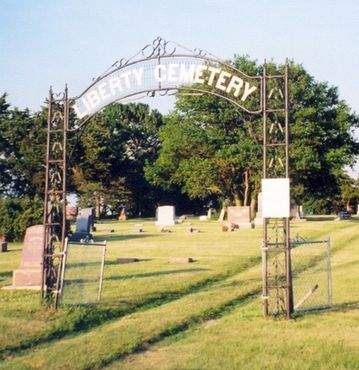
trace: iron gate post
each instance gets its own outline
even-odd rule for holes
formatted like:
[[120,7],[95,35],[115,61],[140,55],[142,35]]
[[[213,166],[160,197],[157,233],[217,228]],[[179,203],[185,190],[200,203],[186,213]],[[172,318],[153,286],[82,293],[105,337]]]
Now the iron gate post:
[[62,93],[59,99],[55,99],[52,89],[50,87],[48,102],[46,157],[44,208],[43,224],[44,232],[43,266],[41,294],[42,300],[57,307],[59,298],[59,290],[60,278],[63,260],[63,255],[66,233],[66,197],[67,145],[67,136],[69,113],[68,90],[66,85],[63,95]]
[[[283,75],[272,75],[268,74],[266,61],[264,61],[262,79],[262,92],[261,96],[262,104],[263,140],[263,179],[281,177],[289,178],[289,120],[288,75],[288,61],[286,60]],[[286,216],[281,223],[278,219],[263,218],[262,264],[262,289],[263,309],[264,317],[273,314],[284,313],[289,320],[293,312],[293,295],[291,261],[290,228],[290,218]],[[269,107],[268,102],[276,88],[280,92],[281,100],[281,107]],[[272,87],[268,96],[268,86],[269,82],[283,84],[283,92],[279,86]],[[277,160],[281,168],[279,171],[276,167]],[[284,134],[282,138],[277,132],[277,128],[278,130]],[[269,151],[272,156],[268,161]],[[274,236],[270,235],[270,231],[274,232]],[[280,259],[284,258],[284,266]],[[275,124],[279,127],[273,129]],[[270,130],[267,129],[270,122]],[[270,230],[270,225],[274,226]],[[280,152],[284,149],[284,153]]]

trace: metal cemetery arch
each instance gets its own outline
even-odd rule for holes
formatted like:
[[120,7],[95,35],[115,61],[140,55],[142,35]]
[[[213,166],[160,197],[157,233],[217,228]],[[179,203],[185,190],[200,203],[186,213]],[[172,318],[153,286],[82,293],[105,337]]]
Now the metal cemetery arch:
[[[249,76],[235,68],[235,66],[218,58],[203,50],[197,49],[191,50],[176,43],[157,38],[152,43],[147,45],[130,59],[122,59],[116,62],[104,73],[94,80],[88,88],[77,97],[69,98],[67,87],[63,93],[55,96],[50,88],[48,107],[45,193],[44,206],[44,251],[42,297],[57,306],[62,283],[60,273],[63,261],[66,232],[66,183],[67,161],[67,135],[85,126],[91,116],[113,102],[133,97],[144,96],[167,95],[177,91],[194,94],[210,94],[226,100],[248,113],[262,117],[263,127],[263,178],[289,178],[288,151],[289,147],[288,106],[288,67],[286,62],[284,74],[278,75],[268,75],[265,63],[263,67],[263,74],[259,76]],[[284,312],[289,319],[293,311],[290,245],[289,233],[290,227],[289,217],[280,219],[264,219],[262,251],[262,296],[265,316]],[[71,106],[79,119],[75,127],[69,127],[69,112]]]

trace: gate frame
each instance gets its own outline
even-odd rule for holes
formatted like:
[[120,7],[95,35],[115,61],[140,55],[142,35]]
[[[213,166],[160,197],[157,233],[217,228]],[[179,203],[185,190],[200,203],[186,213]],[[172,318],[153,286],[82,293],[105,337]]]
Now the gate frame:
[[[261,108],[257,111],[251,111],[235,102],[235,100],[210,91],[188,87],[184,89],[180,87],[173,88],[159,87],[154,89],[146,90],[124,97],[121,100],[143,93],[153,97],[158,93],[165,96],[173,91],[194,91],[214,95],[229,101],[239,108],[252,115],[261,115],[263,126],[263,178],[279,177],[273,169],[273,159],[278,155],[282,168],[284,177],[289,179],[289,110],[288,87],[288,63],[286,59],[284,75],[268,75],[266,61],[264,61],[262,75],[252,76],[247,75],[230,64],[201,49],[190,49],[176,43],[167,41],[159,37],[143,48],[133,57],[129,59],[122,59],[116,62],[77,97],[73,98],[68,98],[68,89],[66,85],[63,93],[55,96],[51,87],[47,102],[48,107],[44,212],[43,224],[44,228],[44,245],[43,274],[41,296],[43,301],[49,302],[56,308],[59,302],[61,282],[61,273],[64,264],[66,229],[67,152],[67,137],[68,133],[81,130],[91,117],[84,118],[79,126],[73,128],[69,128],[69,107],[89,89],[108,75],[121,69],[137,63],[158,59],[159,64],[161,59],[179,57],[200,59],[209,62],[213,62],[230,68],[246,78],[259,80],[260,96],[259,103]],[[264,316],[268,316],[273,312],[284,313],[289,320],[293,314],[293,301],[290,241],[290,217],[282,219],[281,226],[275,218],[275,235],[282,234],[282,241],[276,237],[273,243],[269,235],[269,226],[271,219],[263,218],[262,265],[262,287],[263,309]],[[274,249],[285,254],[285,268],[278,275],[284,275],[286,283],[282,284],[269,285],[269,280],[272,275],[270,270],[268,254]],[[283,107],[274,109],[267,106],[271,93],[267,94],[268,81],[280,81],[284,84],[283,101]],[[284,135],[284,139],[280,142],[271,140],[275,135],[269,127],[269,117],[271,113],[283,115],[284,123],[276,122]],[[276,307],[272,310],[270,305],[269,298],[275,295]],[[281,159],[280,148],[285,148],[285,158]],[[270,159],[269,150],[275,151],[274,157]],[[285,296],[285,308],[280,304],[284,300],[279,296]],[[176,49],[181,49],[181,53],[176,53]]]

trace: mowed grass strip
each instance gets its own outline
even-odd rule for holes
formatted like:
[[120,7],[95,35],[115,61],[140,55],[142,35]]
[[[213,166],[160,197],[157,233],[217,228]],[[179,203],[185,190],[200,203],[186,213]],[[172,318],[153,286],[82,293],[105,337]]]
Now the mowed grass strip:
[[304,313],[292,321],[263,319],[257,302],[251,302],[247,305],[238,307],[231,313],[218,320],[214,320],[192,327],[186,332],[180,333],[150,347],[140,353],[133,354],[121,361],[116,361],[107,368],[112,369],[243,369],[359,369],[359,295],[358,282],[359,260],[359,233],[356,226],[333,235],[335,242],[332,260],[333,290],[334,305],[331,310]]
[[[41,344],[86,331],[111,320],[124,316],[132,312],[160,305],[190,293],[198,291],[237,273],[259,261],[260,257],[258,252],[261,234],[261,229],[254,230],[241,230],[235,233],[218,233],[219,223],[213,222],[196,225],[204,232],[196,235],[189,235],[186,231],[186,225],[178,225],[164,240],[152,221],[142,221],[146,231],[145,241],[140,234],[133,234],[133,224],[139,220],[124,223],[112,222],[98,225],[98,238],[113,238],[109,242],[103,299],[100,304],[65,309],[61,309],[56,312],[39,307],[38,294],[30,292],[14,292],[0,291],[0,358]],[[313,237],[338,228],[339,224],[329,223],[319,229],[314,223],[303,223],[293,228]],[[188,267],[169,264],[166,256],[184,254],[193,256],[199,260]],[[120,255],[141,256],[145,261],[137,264],[119,265],[113,260]],[[20,259],[19,245],[10,247],[16,250],[16,254],[7,254],[2,262],[13,268],[19,263],[13,258]],[[110,229],[114,229],[116,233],[106,234]]]
[[[185,242],[186,253],[191,250],[193,256],[201,256],[199,260],[202,262],[198,267],[206,270],[206,275],[209,271],[213,279],[213,272],[220,272],[218,276],[219,280],[229,276],[233,276],[241,267],[245,268],[258,261],[260,232],[246,231],[246,230],[230,234],[221,234],[214,228],[218,228],[218,224],[208,223],[206,226],[206,233],[195,235],[193,239],[191,235],[180,235],[176,232],[171,234],[172,244],[155,246],[148,242],[143,245],[143,240],[137,239],[129,239],[132,244],[121,249],[123,243],[112,241],[110,245],[109,252],[110,260],[119,255],[119,248],[121,254],[131,254],[133,248],[142,249],[142,255],[153,258],[153,254],[155,254],[156,268],[166,271],[168,267],[167,261],[158,262],[158,255],[162,253],[180,255],[184,252],[178,247],[174,252],[172,247],[177,247],[176,240],[180,240],[179,245],[182,246]],[[119,282],[115,279],[111,281],[113,292],[107,297],[108,301],[112,303],[120,297],[128,296],[128,300],[125,304],[129,302],[136,303],[140,302],[145,296],[143,292],[147,289],[158,294],[169,294],[171,299],[177,299],[181,296],[174,294],[171,298],[171,294],[180,288],[187,287],[194,283],[198,290],[205,289],[216,283],[216,279],[211,280],[211,276],[207,277],[208,282],[201,286],[202,282],[197,280],[198,274],[189,275],[180,273],[175,275],[175,281],[171,275],[166,273],[168,280],[163,284],[164,277],[160,274],[159,276],[151,276],[153,265],[145,263],[135,266],[122,266],[110,265],[112,269],[120,268],[125,271],[124,276],[133,275],[134,268],[140,270],[140,274],[145,275],[139,279],[135,278],[124,279],[126,285],[122,285],[120,294],[116,291],[115,286]],[[83,312],[79,321],[80,325],[74,327],[63,325],[61,327],[61,320],[66,315],[64,311],[48,316],[48,324],[52,320],[57,321],[57,329],[51,339],[56,339],[56,336],[62,333],[66,335],[70,335],[77,332],[81,335],[82,331],[90,329],[93,321],[95,326],[114,318],[112,317],[106,317],[102,320],[100,315],[100,319],[92,320],[96,315],[96,308],[92,307],[87,311],[89,317],[82,316]],[[299,229],[304,236],[323,236],[329,233],[338,234],[349,234],[346,229],[351,229],[353,224],[349,223],[321,223],[319,228],[313,223],[305,223],[298,225],[294,225],[294,229]],[[97,359],[98,363],[107,363],[117,356],[121,357],[125,353],[132,352],[120,350],[108,356],[104,354]],[[221,306],[231,305],[232,301],[236,302],[237,296],[219,305],[216,309],[221,310]],[[190,320],[200,320],[206,318],[206,314],[194,312],[196,318]],[[258,266],[252,274],[253,279],[257,280],[259,276]],[[222,239],[222,243],[211,243],[212,239],[218,239],[220,235]],[[224,285],[231,285],[237,280],[235,275],[231,283],[228,279]],[[35,303],[31,311],[40,315],[41,310],[35,308]],[[185,318],[184,323],[174,324],[177,328],[183,326],[187,326]],[[137,344],[131,348],[134,350],[141,347],[141,339]],[[207,254],[216,257],[208,260],[204,260]],[[175,286],[171,291],[166,291],[171,283]],[[14,307],[7,305],[8,312],[14,311]],[[181,291],[185,294],[194,293],[190,290]],[[148,306],[144,306],[143,309],[147,309],[151,306],[151,302],[148,302]],[[159,333],[161,338],[162,333],[167,333],[169,332],[165,329]],[[162,302],[158,300],[157,304],[167,303],[165,298]],[[153,279],[150,285],[146,284],[148,279]],[[73,312],[70,312],[69,322],[71,322]],[[86,361],[80,365],[80,367],[86,367]],[[110,286],[105,284],[105,289],[109,290]],[[232,253],[232,263],[227,259],[231,257]],[[154,333],[154,338],[158,338],[158,334]],[[185,279],[181,280],[181,276],[185,275]],[[162,238],[156,235],[152,238]],[[31,338],[28,338],[28,343],[31,343]],[[179,266],[178,269],[183,269],[183,266]],[[97,335],[91,332],[96,339]],[[153,240],[150,236],[147,240]],[[150,246],[150,254],[147,247]],[[27,366],[31,366],[26,360]],[[160,291],[166,287],[164,292]],[[28,325],[32,324],[30,319]],[[148,341],[144,339],[143,344]],[[41,347],[46,348],[46,344]],[[111,272],[108,276],[112,277]],[[238,262],[241,260],[243,264]],[[138,280],[142,281],[142,285]],[[233,290],[233,286],[229,288]],[[211,312],[211,305],[209,308]],[[156,288],[153,287],[157,284]]]
[[55,369],[64,368],[79,369],[100,367],[124,355],[142,348],[145,343],[151,343],[172,333],[176,333],[182,328],[186,328],[192,323],[209,318],[234,304],[238,304],[257,292],[259,287],[258,283],[243,283],[224,285],[220,284],[205,291],[189,295],[170,303],[141,312],[136,313],[97,328],[87,333],[71,338],[63,339],[48,345],[41,346],[22,356],[5,361],[1,364],[0,368],[10,369],[17,368],[38,368]]
[[[201,290],[258,262],[259,256],[249,257],[255,255],[257,238],[246,245],[246,249],[242,248],[244,241],[236,241],[238,234],[226,235],[220,244],[218,238],[210,238],[213,233],[217,234],[218,223],[211,223],[201,227],[205,231],[195,236],[188,235],[185,225],[178,225],[170,236],[163,239],[163,234],[159,233],[152,221],[143,221],[146,231],[144,238],[131,232],[135,221],[122,224],[116,223],[99,224],[98,239],[113,238],[109,241],[105,275],[103,298],[100,304],[68,308],[61,308],[56,312],[40,307],[38,293],[0,290],[0,357],[49,341],[84,331],[137,310],[145,309],[177,299],[184,295]],[[0,286],[9,285],[11,281],[11,271],[18,267],[20,260],[20,245],[10,245],[10,252],[4,255],[0,265],[6,277]],[[192,255],[199,261],[191,265],[169,264],[167,256],[180,256],[190,251],[184,247],[185,243],[190,244]],[[139,263],[120,266],[116,261],[117,256],[135,255],[145,260]],[[201,257],[213,249],[216,253],[215,257],[208,259]],[[111,228],[116,230],[115,234],[105,234]]]
[[[226,280],[205,292],[193,294],[166,305],[129,316],[110,324],[105,325],[86,334],[73,338],[57,342],[50,346],[44,346],[37,351],[4,363],[5,367],[58,367],[62,363],[64,367],[79,368],[89,368],[102,366],[124,355],[141,349],[149,343],[153,343],[169,335],[174,334],[181,330],[185,330],[193,324],[212,317],[210,313],[225,310],[235,302],[240,302],[246,298],[248,294],[258,291],[259,283],[258,266]],[[350,238],[351,232],[346,228],[338,230],[337,236],[342,242],[341,246],[337,245],[337,251],[345,246],[346,239]],[[239,286],[243,286],[247,289],[253,287],[245,292],[239,292]],[[51,359],[52,352],[57,354]],[[353,225],[347,227],[352,230]],[[55,360],[61,358],[60,362]],[[91,352],[86,355],[87,351]]]

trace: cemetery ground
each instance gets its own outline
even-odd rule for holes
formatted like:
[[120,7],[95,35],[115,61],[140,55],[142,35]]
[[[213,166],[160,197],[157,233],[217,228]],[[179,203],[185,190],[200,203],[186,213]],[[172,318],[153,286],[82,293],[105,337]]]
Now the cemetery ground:
[[[152,220],[132,220],[124,222],[106,222],[97,224],[96,240],[108,240],[102,299],[100,303],[75,307],[63,306],[57,311],[41,308],[39,293],[30,291],[14,291],[0,290],[0,368],[9,369],[43,368],[54,369],[130,368],[135,369],[202,369],[277,368],[308,369],[359,368],[359,220],[292,222],[292,233],[313,239],[322,239],[330,235],[332,243],[333,308],[299,315],[292,320],[263,318],[261,309],[260,246],[262,228],[221,232],[219,223],[214,221],[207,222],[191,221],[203,232],[194,234],[187,233],[188,224],[174,225],[171,233],[160,233]],[[21,244],[10,244],[9,252],[0,254],[0,286],[10,285],[12,272],[20,264]],[[139,263],[117,264],[117,257],[138,257]],[[196,262],[186,264],[170,261],[171,257],[192,257]],[[134,224],[143,223],[144,233],[135,233]],[[302,274],[309,272],[304,268]]]

